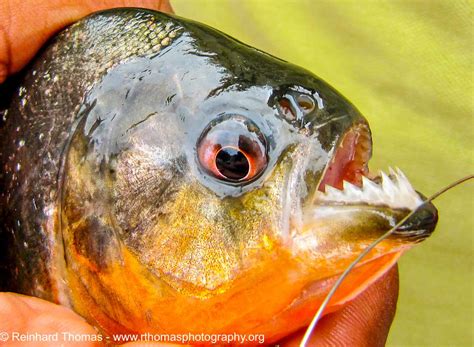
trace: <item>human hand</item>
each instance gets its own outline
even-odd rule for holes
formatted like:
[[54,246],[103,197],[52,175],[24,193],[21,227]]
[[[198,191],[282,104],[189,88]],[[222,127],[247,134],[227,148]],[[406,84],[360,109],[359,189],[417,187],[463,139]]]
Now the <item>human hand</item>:
[[[65,26],[95,11],[116,7],[145,7],[168,12],[172,11],[168,1],[134,0],[109,0],[97,1],[51,0],[44,2],[29,0],[19,1],[5,0],[0,11],[0,84],[9,75],[19,71],[28,63],[48,38]],[[312,337],[310,345],[326,345],[377,346],[384,345],[395,311],[398,294],[398,271],[396,266],[345,307],[339,311],[327,316],[320,321]],[[75,313],[66,308],[34,298],[8,293],[0,293],[0,332],[23,332],[49,334],[60,331],[66,331],[75,334],[97,334],[96,330]],[[297,346],[302,337],[301,332],[282,341],[281,346]],[[96,344],[91,343],[80,346],[91,346]]]
[[[0,293],[0,343],[4,346],[23,346],[28,345],[35,346],[39,345],[44,346],[57,346],[60,342],[62,346],[87,347],[92,347],[103,346],[105,342],[109,342],[105,338],[98,342],[85,340],[95,337],[98,341],[100,336],[96,329],[90,325],[81,317],[66,307],[54,304],[38,298],[11,293]],[[23,336],[35,334],[37,336],[51,337],[52,341],[39,344],[39,338],[32,338],[31,343],[26,343],[18,341],[19,337],[14,338],[14,333]],[[75,341],[71,337],[65,338],[62,334],[63,332],[76,337],[84,336],[80,343]],[[128,343],[121,346],[128,347],[148,346],[150,344],[134,343]],[[165,346],[170,347],[174,345],[168,344],[152,344],[153,347]],[[55,333],[59,334],[56,340],[53,340]]]
[[27,64],[50,37],[66,26],[93,12],[118,7],[142,7],[167,12],[173,12],[168,0],[58,0],[39,1],[35,0],[3,0],[0,4],[0,84],[4,81],[8,75],[18,72]]

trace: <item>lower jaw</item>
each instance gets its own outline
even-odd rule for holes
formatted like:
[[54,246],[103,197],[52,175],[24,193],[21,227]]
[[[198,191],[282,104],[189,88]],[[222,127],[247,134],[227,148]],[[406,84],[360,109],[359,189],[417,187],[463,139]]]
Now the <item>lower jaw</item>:
[[[273,322],[280,326],[273,326],[274,331],[278,331],[281,333],[272,337],[271,340],[276,341],[304,327],[309,325],[316,312],[339,277],[341,275],[337,275],[332,277],[317,281],[307,286],[300,296],[293,301],[292,304],[274,318]],[[403,251],[397,251],[374,259],[354,268],[345,279],[337,290],[324,311],[322,316],[336,311],[342,308],[349,302],[354,299],[396,264]]]

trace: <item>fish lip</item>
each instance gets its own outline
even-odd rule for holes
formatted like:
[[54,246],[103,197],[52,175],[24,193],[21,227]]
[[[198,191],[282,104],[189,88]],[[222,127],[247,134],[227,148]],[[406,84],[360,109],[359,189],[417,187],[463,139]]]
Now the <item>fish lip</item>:
[[[417,243],[422,241],[431,235],[437,225],[438,219],[438,209],[430,202],[428,202],[418,208],[415,214],[413,215],[404,223],[393,232],[391,236],[397,238],[401,237],[404,239]],[[423,199],[423,195],[418,193]]]

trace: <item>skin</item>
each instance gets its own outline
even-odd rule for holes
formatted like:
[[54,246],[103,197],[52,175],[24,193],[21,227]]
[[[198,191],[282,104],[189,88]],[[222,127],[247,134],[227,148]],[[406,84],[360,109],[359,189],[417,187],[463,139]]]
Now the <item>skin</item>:
[[[65,26],[93,12],[108,8],[128,6],[133,7],[145,7],[168,12],[173,11],[167,1],[83,1],[79,4],[74,1],[55,0],[39,5],[34,1],[4,1],[0,13],[0,83],[7,77],[23,68],[50,36]],[[337,344],[359,346],[369,345],[376,346],[384,344],[394,316],[398,294],[398,270],[393,268],[344,308],[325,317],[318,326],[311,343],[322,345]],[[89,325],[79,316],[68,309],[39,299],[10,293],[0,293],[0,317],[8,317],[8,319],[0,319],[0,331],[39,332],[43,333],[61,331],[68,331],[76,333],[95,333],[94,328]],[[297,345],[303,332],[286,339],[284,345]]]

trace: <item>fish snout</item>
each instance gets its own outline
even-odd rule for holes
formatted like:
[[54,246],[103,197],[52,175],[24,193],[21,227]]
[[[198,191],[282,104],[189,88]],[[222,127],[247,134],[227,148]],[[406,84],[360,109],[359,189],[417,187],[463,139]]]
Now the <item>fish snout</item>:
[[395,230],[393,234],[395,237],[419,242],[427,238],[434,230],[437,224],[438,220],[438,211],[434,205],[430,202],[422,205],[412,216],[408,218],[408,220]]

